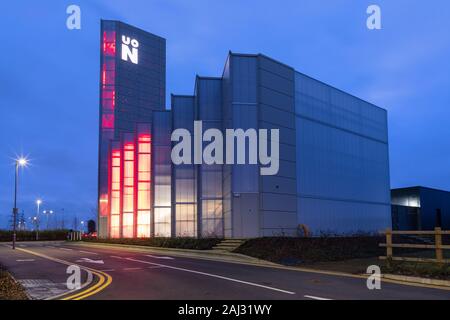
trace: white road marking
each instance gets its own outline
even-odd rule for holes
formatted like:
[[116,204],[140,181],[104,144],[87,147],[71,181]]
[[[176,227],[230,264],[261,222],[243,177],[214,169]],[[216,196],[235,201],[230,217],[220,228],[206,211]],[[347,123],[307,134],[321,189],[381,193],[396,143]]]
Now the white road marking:
[[126,258],[126,260],[143,263],[167,268],[177,270],[191,273],[198,274],[211,277],[230,281],[244,284],[257,287],[284,293],[293,295],[296,292],[293,292],[276,288],[263,285],[255,283],[245,281],[218,275],[193,270],[182,268],[166,265],[140,260],[130,258]]
[[98,255],[98,253],[86,251],[79,250],[79,252],[88,254],[97,255]]
[[112,272],[116,270],[114,269],[103,269],[105,270],[100,270],[98,271],[107,272]]
[[152,269],[165,268],[163,266],[153,266],[149,267],[146,268],[150,269]]
[[94,260],[87,258],[80,258],[82,259],[75,261],[78,262],[83,262],[97,264],[104,264],[104,261],[102,260]]
[[141,270],[142,270],[142,268],[136,267],[132,268],[125,268],[122,270],[126,271]]
[[112,258],[121,259],[125,259],[123,257],[117,256],[109,256]]
[[160,256],[146,255],[147,257],[159,259],[172,260],[174,260],[174,258],[166,256]]
[[34,259],[19,259],[15,261],[19,262],[32,262],[36,260]]
[[58,248],[61,250],[69,251],[73,251],[73,249],[65,248]]
[[308,298],[316,300],[331,300],[333,299],[324,298],[315,296],[305,295],[303,296],[306,298]]

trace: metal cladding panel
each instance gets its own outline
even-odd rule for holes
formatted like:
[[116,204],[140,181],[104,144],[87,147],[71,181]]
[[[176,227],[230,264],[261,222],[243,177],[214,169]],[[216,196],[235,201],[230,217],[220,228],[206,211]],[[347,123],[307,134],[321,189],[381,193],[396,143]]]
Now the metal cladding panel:
[[437,215],[437,210],[439,209],[441,213],[441,225],[440,227],[444,230],[450,230],[450,192],[421,187],[420,190],[420,199],[421,206],[420,210],[421,216],[421,226],[423,230],[431,230],[438,226]]
[[421,230],[419,224],[420,212],[420,208],[416,207],[412,207],[396,205],[392,205],[392,230]]
[[376,232],[391,225],[390,210],[390,190],[386,111],[299,73],[296,73],[296,115],[297,137],[297,155],[298,223],[307,225],[314,232],[326,232],[347,233],[363,231],[368,232]]
[[[118,115],[118,127],[125,130],[135,122],[139,121],[144,122],[151,122],[152,119],[151,110],[165,110],[165,93],[166,45],[165,39],[123,23],[117,22],[116,34],[117,36],[117,83]],[[125,46],[123,41],[128,39],[136,39],[139,43],[138,50],[138,60],[136,64],[129,60],[131,59],[123,60],[123,50],[132,45]]]
[[[218,78],[206,78],[198,77],[196,85],[197,92],[198,110],[198,119],[204,121],[218,121],[222,122],[223,117],[222,104],[222,80]],[[221,124],[218,128],[219,129],[223,128]]]
[[279,170],[277,174],[272,176],[260,176],[260,200],[261,232],[262,236],[291,235],[296,232],[297,224],[296,212],[297,208],[296,157],[295,111],[294,86],[294,69],[264,56],[259,56],[259,81],[258,85],[259,99],[259,128],[279,129]]
[[[205,237],[223,237],[224,233],[223,206],[223,165],[219,164],[208,165],[203,164],[198,166],[199,206],[199,218],[201,223],[199,224],[200,236]],[[203,128],[203,132],[209,129],[217,129],[222,131],[222,83],[221,79],[215,78],[211,78],[197,77],[196,88],[198,119],[202,121]],[[203,142],[203,148],[210,144],[210,142]]]
[[[258,76],[258,65],[257,56],[241,55],[230,54],[228,64],[228,78],[224,80],[224,129],[258,129],[258,90],[257,86]],[[259,168],[257,164],[248,164],[243,164],[225,165],[224,172],[226,176],[229,169],[231,174],[231,194],[228,194],[227,188],[225,188],[226,195],[224,195],[225,202],[230,201],[231,206],[224,204],[225,210],[231,209],[231,216],[225,211],[225,224],[224,231],[226,236],[230,235],[233,237],[256,237],[260,235],[259,200]],[[234,153],[235,157],[234,162],[237,163],[237,149],[235,145]],[[225,176],[224,181],[228,181]]]
[[325,234],[329,235],[340,234],[376,233],[391,226],[391,208],[389,204],[374,204],[361,202],[340,200],[335,200],[301,197],[298,202],[299,223],[304,224],[316,235]]
[[391,199],[392,205],[406,206],[411,207],[421,207],[420,190],[417,186],[412,188],[407,188],[395,189],[391,190]]
[[[231,75],[232,79],[231,88],[232,95],[231,108],[231,116],[232,122],[230,126],[225,129],[243,129],[244,131],[248,129],[258,129],[257,83],[257,58],[253,57],[232,55],[232,64]],[[235,193],[258,192],[258,184],[259,170],[258,165],[245,164],[247,165],[232,165],[232,191]],[[235,145],[235,164],[237,161],[237,149]]]
[[[224,237],[233,237],[232,212],[232,189],[232,168],[228,165],[224,165],[223,168],[222,178],[223,178],[222,184],[223,190],[223,203],[224,225]],[[229,55],[226,60],[222,76],[222,118],[222,128],[230,128],[232,119],[231,118],[231,99],[232,101],[230,68],[231,55]]]

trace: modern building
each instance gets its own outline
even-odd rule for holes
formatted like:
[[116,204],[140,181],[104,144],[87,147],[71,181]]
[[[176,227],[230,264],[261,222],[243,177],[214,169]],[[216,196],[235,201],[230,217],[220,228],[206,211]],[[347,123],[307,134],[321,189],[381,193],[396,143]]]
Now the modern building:
[[395,230],[433,230],[436,226],[446,230],[450,229],[450,192],[441,190],[417,186],[415,187],[400,188],[391,190],[392,206],[392,228]]
[[[100,132],[99,207],[99,236],[104,237],[125,237],[174,236],[248,238],[266,236],[295,236],[306,229],[314,234],[376,232],[391,226],[391,214],[387,122],[387,111],[296,71],[291,67],[260,54],[240,54],[229,52],[222,75],[215,77],[196,76],[193,95],[171,95],[171,108],[166,110],[164,102],[165,56],[165,40],[118,22],[102,21],[102,67],[106,58],[115,61],[115,73],[101,77],[101,89],[110,84],[114,93],[112,107],[105,106],[106,94],[101,90],[101,118],[107,111],[115,116],[105,126],[102,118]],[[267,163],[251,162],[250,152],[244,155],[246,164],[238,164],[239,151],[234,149],[234,164],[217,162],[213,164],[197,163],[173,164],[170,154],[175,143],[170,137],[175,129],[186,129],[193,137],[199,131],[193,121],[202,121],[201,135],[208,129],[215,129],[224,134],[229,130],[279,130],[279,169],[275,174],[261,175],[261,169],[267,167]],[[112,34],[111,38],[118,44],[117,51],[108,52],[108,29]],[[272,133],[261,140],[268,142],[276,141]],[[247,146],[252,144],[252,135],[245,135]],[[200,149],[206,148],[209,142],[200,141]]]
[[[119,230],[118,222],[119,204],[118,187],[115,183],[113,190],[110,185],[112,171],[111,154],[113,145],[117,145],[135,131],[138,122],[145,122],[150,123],[152,119],[152,110],[165,110],[165,78],[166,68],[165,39],[143,31],[118,21],[109,21],[101,20],[101,28],[100,65],[101,69],[100,80],[99,155],[98,186],[99,234],[103,236],[115,234],[111,230]],[[125,201],[125,210],[129,202]]]

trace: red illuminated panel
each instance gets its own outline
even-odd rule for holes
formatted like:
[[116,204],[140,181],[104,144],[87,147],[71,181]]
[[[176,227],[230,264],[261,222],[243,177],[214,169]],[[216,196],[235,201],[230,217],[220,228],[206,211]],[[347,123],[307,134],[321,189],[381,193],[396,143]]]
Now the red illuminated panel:
[[109,70],[106,68],[106,64],[103,64],[102,71],[102,86],[104,90],[107,86],[114,86],[115,82],[115,70]]
[[112,114],[103,114],[102,117],[102,128],[111,129],[115,128],[114,127],[114,115]]
[[116,32],[114,31],[104,31],[103,36],[103,54],[106,56],[115,56],[116,50],[116,39],[115,41],[116,36]]
[[150,237],[151,197],[151,138],[150,134],[139,134],[138,139],[138,171],[137,194],[137,237]]
[[103,194],[100,196],[99,203],[99,207],[100,215],[102,216],[106,216],[108,213],[108,196],[107,194]]
[[111,212],[110,235],[113,238],[120,238],[120,207],[121,185],[121,154],[120,150],[114,149],[111,153],[111,185],[110,187],[111,197],[110,214]]
[[134,186],[135,178],[134,174],[135,166],[135,148],[134,143],[126,143],[124,146],[123,155],[124,159],[123,164],[124,165],[123,172],[123,204],[122,211],[123,209],[122,224],[122,236],[125,238],[130,238],[134,236],[134,203],[135,197]]
[[[115,64],[116,46],[116,33],[109,25],[109,30],[103,30],[101,37],[101,57],[100,86],[101,90],[100,95],[100,134],[99,157],[99,178],[98,182],[99,196],[99,215],[102,217],[107,217],[111,215],[111,183],[112,167],[111,163],[112,159],[109,149],[111,140],[114,136],[115,118],[115,82],[116,68]],[[113,231],[114,236],[119,236],[121,223],[120,214],[117,214],[108,219],[109,232]],[[121,150],[119,145],[118,145],[115,149]]]

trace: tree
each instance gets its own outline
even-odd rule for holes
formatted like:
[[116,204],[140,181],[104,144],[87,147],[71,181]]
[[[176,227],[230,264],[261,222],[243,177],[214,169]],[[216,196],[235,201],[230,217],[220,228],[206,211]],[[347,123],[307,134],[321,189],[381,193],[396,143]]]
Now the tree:
[[89,220],[87,224],[88,232],[88,233],[92,233],[96,231],[96,225],[95,221],[91,219],[92,220]]

